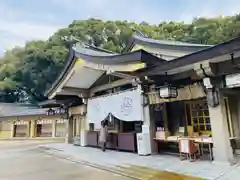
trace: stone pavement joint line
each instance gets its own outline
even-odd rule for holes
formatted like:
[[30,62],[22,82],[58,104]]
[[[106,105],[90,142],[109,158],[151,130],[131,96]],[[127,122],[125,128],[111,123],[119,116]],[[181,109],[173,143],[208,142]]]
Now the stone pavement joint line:
[[[217,178],[215,178],[215,180],[220,180],[220,179],[224,179],[225,180],[226,179],[225,176],[229,176],[229,174],[231,174],[231,172],[233,172],[236,171],[236,169],[240,168],[240,164],[237,164],[235,167],[235,168],[232,168],[229,171],[225,172],[220,175]],[[239,171],[237,170],[237,171]],[[230,176],[231,176],[231,175]]]
[[[197,177],[210,180],[239,180],[240,174],[240,168],[239,163],[232,166],[228,164],[222,163],[217,163],[206,161],[201,161],[199,160],[193,163],[188,161],[180,161],[179,157],[164,155],[140,156],[136,154],[132,153],[122,152],[109,150],[105,153],[96,148],[86,147],[77,147],[70,144],[58,143],[53,143],[49,144],[38,145],[38,149],[49,152],[69,158],[73,159],[73,161],[84,162],[85,164],[90,163],[98,168],[104,167],[104,169],[110,170],[118,174],[125,174],[126,177],[130,176],[136,179],[148,179],[153,178],[158,175],[159,177],[159,172],[169,172],[180,174],[187,177]],[[140,165],[144,167],[137,168],[138,172],[135,172],[136,166]]]
[[138,180],[140,180],[139,178],[129,175],[125,173],[123,173],[119,171],[117,171],[112,168],[106,167],[102,165],[101,166],[96,164],[85,161],[76,160],[73,158],[68,157],[70,156],[56,155],[55,153],[47,152],[42,151],[42,153],[47,154],[45,155],[50,155],[58,158],[67,160],[73,162],[78,163],[91,167],[107,171],[112,173],[121,175],[127,177]]
[[[72,162],[78,163],[92,167],[110,172],[134,179],[139,180],[202,180],[201,178],[197,178],[189,176],[176,173],[158,170],[146,167],[139,166],[128,164],[121,166],[116,165],[112,167],[100,165],[81,160],[76,160],[76,158],[70,157],[66,155],[60,155],[49,151],[49,148],[43,148],[41,148],[46,150],[41,152],[42,153],[53,156],[59,158],[68,160]],[[54,150],[56,152],[60,150]]]

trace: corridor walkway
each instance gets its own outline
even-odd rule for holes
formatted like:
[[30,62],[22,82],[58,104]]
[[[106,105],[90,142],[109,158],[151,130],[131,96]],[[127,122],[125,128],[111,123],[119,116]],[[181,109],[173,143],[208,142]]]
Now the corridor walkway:
[[[73,145],[61,143],[57,143],[55,144],[51,144],[40,146],[46,154],[47,153],[74,161],[79,162],[86,163],[90,165],[111,171],[115,171],[135,177],[139,179],[148,179],[154,175],[159,174],[173,176],[175,177],[181,174],[193,177],[201,177],[201,178],[214,180],[216,179],[225,180],[229,178],[229,176],[231,180],[239,180],[240,174],[240,169],[237,164],[233,166],[230,166],[226,164],[215,164],[208,161],[198,161],[194,162],[184,161],[180,161],[179,157],[166,155],[144,156],[138,156],[137,154],[115,151],[107,151],[104,153],[98,149],[94,148],[73,146]],[[178,173],[177,174],[167,173],[168,172]],[[183,177],[187,178],[186,176]]]

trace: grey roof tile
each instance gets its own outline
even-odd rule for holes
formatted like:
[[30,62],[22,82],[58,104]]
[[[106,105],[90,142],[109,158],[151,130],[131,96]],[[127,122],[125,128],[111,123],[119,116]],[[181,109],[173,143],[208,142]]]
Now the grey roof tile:
[[116,53],[110,53],[96,50],[91,47],[84,45],[86,46],[84,46],[80,44],[76,44],[76,46],[74,48],[75,51],[81,54],[86,54],[92,56],[114,56],[119,54]]
[[29,104],[25,104],[9,103],[0,103],[0,117],[4,117],[19,116],[37,115],[44,115],[46,113],[47,109],[39,108],[38,106],[34,106]]
[[213,45],[199,44],[189,43],[177,41],[167,40],[156,40],[151,38],[135,35],[134,34],[133,39],[134,39],[150,43],[152,43],[166,45],[182,46],[195,47],[210,47]]

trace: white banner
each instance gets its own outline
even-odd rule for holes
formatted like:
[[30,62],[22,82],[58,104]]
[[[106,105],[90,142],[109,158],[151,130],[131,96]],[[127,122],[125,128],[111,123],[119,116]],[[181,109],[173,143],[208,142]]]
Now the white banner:
[[123,121],[143,121],[143,112],[142,101],[143,99],[140,91],[136,90],[130,90],[132,91],[128,91],[120,93],[110,95],[97,98],[90,99],[88,100],[87,109],[87,119],[89,123],[94,123],[99,125],[102,120],[103,120],[110,114]]

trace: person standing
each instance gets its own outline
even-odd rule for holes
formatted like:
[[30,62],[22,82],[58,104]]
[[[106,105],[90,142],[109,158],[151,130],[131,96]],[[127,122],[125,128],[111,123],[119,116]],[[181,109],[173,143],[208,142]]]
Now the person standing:
[[106,122],[104,121],[102,121],[101,124],[100,132],[99,143],[100,141],[102,151],[105,152],[106,148],[107,136],[108,131]]

